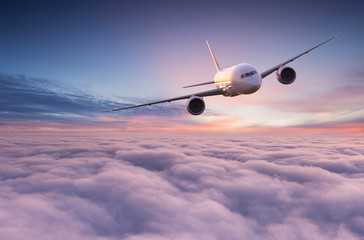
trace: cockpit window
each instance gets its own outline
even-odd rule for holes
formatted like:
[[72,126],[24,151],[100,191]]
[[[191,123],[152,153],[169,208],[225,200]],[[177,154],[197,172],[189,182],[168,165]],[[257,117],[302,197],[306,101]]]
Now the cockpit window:
[[253,71],[252,71],[248,73],[242,74],[241,77],[242,78],[248,77],[257,73],[254,69]]

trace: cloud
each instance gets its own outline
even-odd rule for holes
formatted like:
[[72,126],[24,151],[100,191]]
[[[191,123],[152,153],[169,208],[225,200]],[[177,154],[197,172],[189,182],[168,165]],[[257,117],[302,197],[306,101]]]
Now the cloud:
[[[192,131],[264,131],[269,132],[275,129],[269,129],[266,121],[260,120],[256,123],[257,118],[251,119],[236,115],[236,113],[222,115],[207,109],[202,116],[192,116],[188,114],[183,103],[169,103],[117,112],[107,113],[102,111],[153,101],[149,99],[130,99],[115,97],[106,97],[83,91],[79,89],[65,86],[46,80],[15,75],[0,74],[0,124],[4,130],[25,129],[108,129],[139,130]],[[325,113],[310,120],[292,124],[284,131],[301,131],[305,129],[342,132],[361,132],[363,119],[360,115],[361,106],[335,115]],[[287,104],[287,111],[294,105],[297,111],[306,111],[299,108],[299,104]],[[274,101],[268,101],[267,106],[274,105]],[[350,113],[351,117],[347,118]]]
[[2,134],[0,140],[1,162],[0,177],[0,239],[7,239],[139,239],[246,239],[359,239],[364,236],[363,171],[363,138],[314,138],[252,137],[232,135],[201,135],[185,134],[157,135],[119,132],[79,133],[57,133],[51,134],[28,133],[20,134]]
[[[330,112],[344,111],[343,113],[347,114],[352,111],[357,111],[363,109],[362,101],[363,102],[364,80],[363,64],[359,64],[358,66],[352,67],[345,72],[340,72],[332,76],[343,80],[338,82],[341,85],[335,86],[327,86],[327,91],[319,94],[314,94],[311,93],[301,97],[289,100],[285,99],[271,99],[270,101],[266,101],[265,105],[286,111],[309,113]],[[310,86],[314,88],[316,86]]]
[[[60,85],[47,80],[27,77],[18,75],[14,75],[0,74],[0,123],[3,125],[9,125],[18,123],[32,125],[57,125],[61,124],[91,126],[102,126],[105,122],[102,118],[106,116],[111,117],[126,115],[123,112],[113,113],[113,115],[103,113],[103,111],[128,106],[142,102],[152,101],[149,99],[130,99],[105,97],[85,92],[79,89]],[[129,118],[142,115],[155,116],[172,116],[186,112],[182,110],[181,105],[168,106],[168,104],[155,107],[147,107],[143,109],[135,109],[127,112]],[[108,121],[108,126],[117,125],[127,125],[126,120],[121,120],[114,123]]]

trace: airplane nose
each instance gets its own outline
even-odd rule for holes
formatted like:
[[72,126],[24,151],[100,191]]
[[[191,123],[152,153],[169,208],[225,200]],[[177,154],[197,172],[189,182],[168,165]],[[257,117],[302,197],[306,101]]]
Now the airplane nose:
[[253,93],[259,90],[261,86],[261,80],[258,78],[252,78],[250,83],[249,92],[249,93]]

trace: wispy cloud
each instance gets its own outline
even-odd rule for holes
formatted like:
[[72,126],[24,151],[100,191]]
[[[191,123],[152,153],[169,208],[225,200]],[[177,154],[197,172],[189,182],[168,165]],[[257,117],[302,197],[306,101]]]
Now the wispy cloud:
[[[149,107],[133,109],[126,111],[107,113],[103,111],[152,101],[149,99],[129,99],[118,97],[105,97],[68,86],[59,85],[47,80],[15,75],[0,74],[0,124],[5,128],[13,129],[18,128],[67,128],[71,129],[84,128],[118,129],[131,130],[145,130],[188,131],[266,131],[270,132],[275,129],[266,124],[265,119],[257,119],[255,123],[253,119],[249,119],[250,124],[245,124],[245,116],[232,113],[226,114],[218,113],[208,108],[202,116],[192,116],[187,113],[184,105],[179,102],[169,103]],[[311,128],[315,130],[321,127],[326,132],[341,126],[349,127],[347,132],[362,132],[363,128],[357,125],[363,122],[361,117],[345,118],[351,114],[355,114],[362,111],[362,107],[356,107],[342,114],[334,113],[320,121],[313,120],[289,125],[290,131],[299,131]],[[315,111],[331,111],[335,104],[342,105],[335,101],[343,101],[343,89],[336,89],[334,92],[311,99],[299,101],[271,101],[264,103],[258,101],[257,104],[264,104],[272,108],[282,108],[286,111],[306,112],[308,108],[329,108]],[[352,89],[355,93],[346,107],[352,103],[357,103],[361,98],[362,82],[358,80],[355,84],[342,87]],[[313,102],[320,102],[320,104],[313,104]],[[339,132],[343,132],[341,128]]]
[[362,105],[363,100],[364,82],[364,74],[363,70],[364,66],[359,66],[352,69],[347,72],[341,73],[336,76],[338,79],[342,79],[342,81],[334,81],[339,83],[337,87],[328,86],[327,91],[319,94],[309,94],[298,99],[286,100],[277,100],[267,101],[266,104],[272,107],[286,110],[284,111],[301,112],[310,113],[347,111],[347,112]]
[[[181,112],[180,104],[172,107],[167,105],[163,106],[132,110],[125,113],[121,112],[119,113],[109,114],[103,113],[103,111],[135,104],[142,100],[120,98],[114,99],[100,96],[82,91],[80,89],[57,85],[50,81],[42,79],[30,78],[23,76],[0,74],[0,119],[2,124],[14,124],[19,123],[32,125],[33,124],[46,125],[52,124],[86,125],[86,126],[101,125],[108,118],[112,118],[116,116],[122,116],[126,114],[130,117],[139,116],[143,114],[151,116],[170,116]],[[124,121],[118,121],[119,124]]]

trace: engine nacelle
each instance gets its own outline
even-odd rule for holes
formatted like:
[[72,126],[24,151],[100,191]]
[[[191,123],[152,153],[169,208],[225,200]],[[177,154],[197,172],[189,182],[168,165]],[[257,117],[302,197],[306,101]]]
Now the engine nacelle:
[[191,96],[187,102],[186,107],[189,113],[193,115],[198,115],[204,112],[205,108],[205,104],[203,98],[201,97],[196,96]]
[[276,74],[277,79],[280,83],[285,84],[290,84],[294,82],[296,78],[296,73],[294,69],[290,67],[286,66],[283,66],[279,68]]

